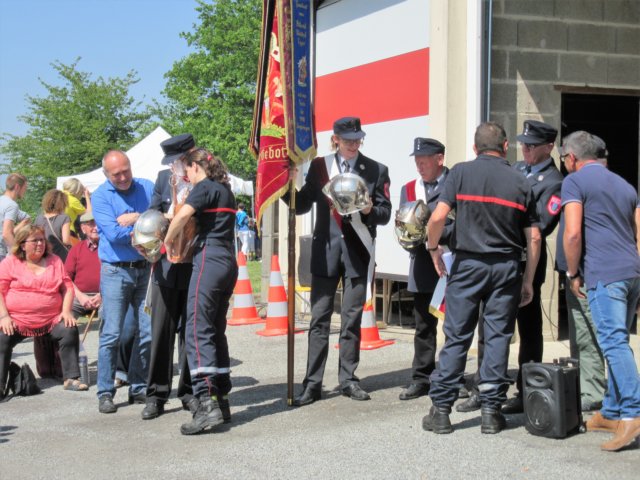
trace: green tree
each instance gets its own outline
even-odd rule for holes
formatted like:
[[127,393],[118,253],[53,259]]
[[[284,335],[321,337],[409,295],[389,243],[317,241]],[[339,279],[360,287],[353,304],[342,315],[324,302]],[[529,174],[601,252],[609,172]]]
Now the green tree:
[[231,172],[244,178],[255,178],[256,162],[249,152],[248,146],[254,103],[261,26],[262,6],[261,0],[218,0],[207,2],[200,0],[197,9],[199,22],[193,32],[180,34],[195,51],[177,62],[165,76],[167,82],[164,92],[167,98],[167,104],[159,108],[163,127],[173,134],[189,132],[193,134],[198,144],[212,150],[224,160]]
[[55,188],[56,177],[91,170],[98,167],[105,152],[114,148],[127,149],[134,144],[141,133],[148,132],[152,111],[129,95],[129,88],[138,81],[137,72],[131,71],[123,78],[113,78],[92,80],[91,75],[77,70],[79,58],[70,66],[57,61],[51,64],[61,81],[56,86],[39,79],[49,95],[43,97],[27,96],[28,113],[18,118],[29,126],[28,133],[23,136],[16,136],[7,133],[0,135],[0,151],[9,161],[0,167],[0,173],[19,172],[28,177],[29,187],[22,207],[33,215],[38,211],[43,194],[50,188]]

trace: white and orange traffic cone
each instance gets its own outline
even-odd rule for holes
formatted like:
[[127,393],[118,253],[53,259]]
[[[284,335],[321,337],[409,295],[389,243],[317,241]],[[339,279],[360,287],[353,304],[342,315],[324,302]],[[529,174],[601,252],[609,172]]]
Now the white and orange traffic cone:
[[[288,330],[288,310],[287,295],[284,286],[277,255],[273,255],[271,264],[270,281],[268,296],[268,303],[265,329],[255,332],[259,335],[266,336],[273,336],[286,335]],[[302,333],[302,330],[295,329],[293,333]]]
[[372,301],[368,300],[365,304],[363,310],[361,324],[361,335],[360,350],[371,350],[394,344],[395,340],[382,340],[379,335],[379,331],[374,318]]
[[261,323],[265,321],[258,314],[255,304],[251,284],[248,273],[246,256],[242,252],[238,252],[238,278],[234,290],[233,308],[231,317],[226,324],[235,326]]

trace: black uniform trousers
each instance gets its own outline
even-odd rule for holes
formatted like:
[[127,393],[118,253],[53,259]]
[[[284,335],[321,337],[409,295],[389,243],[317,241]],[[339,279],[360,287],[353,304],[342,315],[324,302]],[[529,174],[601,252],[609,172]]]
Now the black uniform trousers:
[[531,302],[518,310],[517,317],[517,324],[520,343],[519,342],[517,388],[520,393],[523,391],[522,382],[522,365],[526,363],[533,362],[538,363],[542,361],[543,351],[542,315],[541,298],[541,289],[542,283],[534,278],[533,287],[533,298]]
[[147,391],[147,399],[162,403],[168,402],[172,387],[174,347],[176,334],[178,334],[178,348],[179,354],[178,367],[180,371],[178,383],[177,396],[183,403],[187,403],[192,397],[191,379],[184,346],[185,340],[186,307],[187,303],[188,290],[165,287],[152,282],[151,289],[151,303],[152,307],[151,322],[151,347]]
[[193,270],[189,286],[187,306],[187,318],[185,338],[186,353],[192,381],[193,395],[199,397],[205,394],[221,396],[227,395],[231,389],[229,349],[226,334],[227,321],[226,317],[234,287],[238,276],[238,270],[232,243],[214,240],[208,240],[194,251]]
[[[303,387],[320,393],[322,387],[322,382],[328,354],[330,325],[336,291],[341,277],[323,277],[312,274],[311,287],[311,310],[312,318],[308,335],[308,359],[306,376],[303,382]],[[366,293],[366,277],[349,278],[342,276],[343,298],[341,309],[341,328],[339,342],[339,384],[342,389],[352,384],[356,384],[360,381],[355,375],[355,371],[359,363],[360,353],[361,323],[362,314]]]
[[479,394],[483,406],[499,408],[505,400],[510,381],[508,374],[509,345],[513,335],[522,282],[519,260],[502,255],[472,255],[458,252],[453,262],[445,296],[446,306],[446,319],[444,326],[446,341],[440,353],[438,366],[431,375],[431,386],[429,395],[436,406],[449,407],[457,400],[459,390],[464,384],[464,371],[468,351],[471,345],[478,320],[480,303],[484,303],[484,320],[485,352],[480,371]]
[[435,363],[437,343],[437,329],[438,319],[429,312],[429,307],[433,292],[428,293],[413,293],[414,299],[415,332],[414,339],[414,356],[412,366],[412,382],[418,384],[429,384],[429,378],[435,367]]

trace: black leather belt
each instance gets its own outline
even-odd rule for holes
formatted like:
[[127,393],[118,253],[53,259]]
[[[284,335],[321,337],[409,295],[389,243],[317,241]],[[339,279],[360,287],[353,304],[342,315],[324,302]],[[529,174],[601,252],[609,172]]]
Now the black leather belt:
[[147,264],[147,260],[138,260],[140,261],[120,262],[111,262],[111,266],[112,265],[123,268],[134,268],[139,269],[146,268]]

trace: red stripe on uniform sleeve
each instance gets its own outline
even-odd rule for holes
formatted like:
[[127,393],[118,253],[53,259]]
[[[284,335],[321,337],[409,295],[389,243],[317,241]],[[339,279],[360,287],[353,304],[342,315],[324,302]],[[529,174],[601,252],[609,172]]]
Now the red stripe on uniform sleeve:
[[496,197],[482,196],[474,195],[456,194],[456,200],[461,201],[467,201],[487,203],[492,203],[508,207],[518,209],[516,210],[526,211],[526,207],[524,205],[506,200]]

